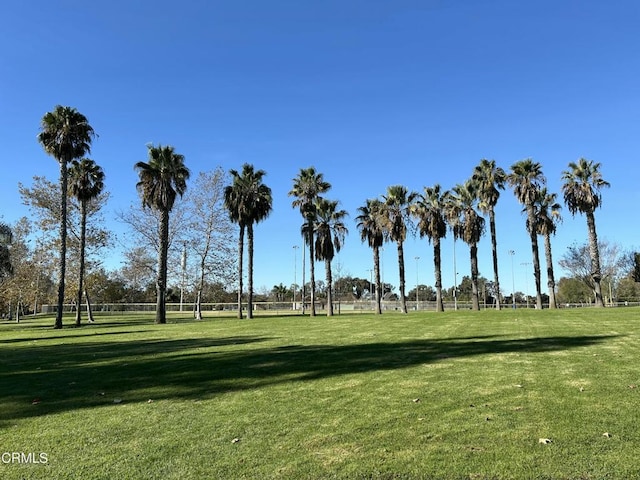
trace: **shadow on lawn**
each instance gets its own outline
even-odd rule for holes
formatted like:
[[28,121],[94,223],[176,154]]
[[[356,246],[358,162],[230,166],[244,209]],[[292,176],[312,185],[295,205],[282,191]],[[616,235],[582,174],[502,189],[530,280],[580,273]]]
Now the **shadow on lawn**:
[[[202,399],[224,392],[232,392],[288,382],[312,380],[352,373],[398,369],[450,359],[515,352],[549,352],[595,345],[616,336],[543,337],[522,339],[507,339],[491,336],[420,340],[333,346],[329,345],[292,345],[256,348],[247,345],[272,340],[264,337],[242,336],[218,339],[142,340],[122,342],[81,343],[13,348],[3,348],[0,363],[0,404],[7,407],[0,418],[0,424],[12,419],[112,404],[115,397],[127,402],[145,402],[149,399]],[[32,405],[33,399],[38,399],[37,405]]]

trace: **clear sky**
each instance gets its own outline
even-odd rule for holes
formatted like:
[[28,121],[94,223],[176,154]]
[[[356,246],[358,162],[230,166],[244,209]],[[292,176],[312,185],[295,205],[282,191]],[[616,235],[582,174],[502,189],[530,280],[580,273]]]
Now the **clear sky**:
[[[300,244],[300,217],[287,194],[300,167],[315,166],[333,186],[327,197],[338,199],[350,214],[348,239],[339,257],[343,273],[368,278],[372,252],[361,244],[354,221],[358,205],[385,192],[387,185],[403,184],[416,191],[438,182],[446,189],[466,180],[481,158],[495,159],[506,171],[515,162],[529,156],[543,165],[550,190],[560,193],[560,175],[569,162],[582,157],[601,162],[603,177],[612,184],[596,217],[599,236],[629,248],[640,246],[638,221],[640,129],[640,5],[637,1],[543,0],[532,2],[505,0],[331,0],[315,1],[273,0],[39,1],[3,2],[0,11],[0,136],[3,170],[0,187],[0,215],[9,223],[28,213],[18,195],[17,182],[29,185],[34,174],[57,180],[58,166],[36,142],[40,118],[57,104],[73,106],[87,117],[98,135],[90,156],[103,167],[112,198],[105,216],[117,233],[123,234],[113,212],[137,201],[135,162],[146,159],[147,142],[174,145],[194,175],[215,167],[238,168],[246,161],[265,171],[274,196],[273,214],[256,229],[255,288],[293,282],[294,244]],[[511,293],[511,259],[507,252],[514,249],[515,290],[533,292],[530,248],[520,207],[510,190],[503,192],[497,211],[501,282],[505,293]],[[432,247],[425,240],[409,238],[406,243],[407,288],[418,282],[433,285]],[[565,207],[564,220],[553,242],[556,261],[573,242],[583,243],[588,238],[584,216],[573,219]],[[396,247],[388,244],[383,253],[384,280],[398,286]],[[447,237],[443,251],[444,285],[453,285],[452,236]],[[479,247],[481,274],[492,279],[490,241],[487,233]],[[458,280],[469,272],[468,247],[457,243]],[[118,266],[121,258],[114,252],[111,265]],[[316,276],[325,278],[321,264]]]

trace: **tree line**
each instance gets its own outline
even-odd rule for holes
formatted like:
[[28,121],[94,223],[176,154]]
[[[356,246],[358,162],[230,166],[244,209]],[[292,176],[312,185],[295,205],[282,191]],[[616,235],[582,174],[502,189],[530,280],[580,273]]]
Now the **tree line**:
[[[472,310],[479,310],[478,243],[484,234],[488,217],[492,251],[494,306],[499,310],[503,303],[499,279],[495,209],[502,190],[509,186],[525,212],[525,228],[530,236],[536,308],[543,307],[538,237],[544,238],[549,308],[557,307],[551,240],[561,219],[558,195],[548,191],[541,164],[530,159],[519,160],[506,171],[493,160],[482,159],[465,181],[445,191],[439,184],[424,187],[421,192],[409,191],[404,185],[391,185],[380,197],[367,199],[357,210],[356,224],[360,239],[372,249],[373,273],[369,290],[375,298],[376,314],[382,313],[381,302],[384,291],[380,273],[380,250],[386,242],[395,244],[398,260],[400,306],[403,313],[407,313],[404,246],[410,227],[414,225],[422,238],[426,237],[433,247],[436,311],[444,311],[440,243],[449,231],[469,247],[471,299]],[[57,303],[55,328],[61,328],[67,272],[68,199],[74,199],[79,212],[77,285],[76,292],[76,325],[80,325],[83,293],[88,305],[89,321],[92,321],[89,297],[84,280],[87,237],[87,217],[98,210],[108,197],[104,192],[105,175],[101,167],[88,157],[95,133],[85,116],[72,107],[57,106],[41,118],[38,142],[60,165],[57,201],[40,197],[52,195],[51,190],[21,188],[21,193],[34,205],[55,205],[58,211],[46,217],[57,219]],[[263,182],[266,172],[245,163],[240,171],[230,170],[230,182],[208,199],[198,198],[193,201],[195,215],[181,224],[191,241],[183,238],[183,276],[187,245],[199,252],[199,279],[194,286],[199,304],[206,285],[206,273],[212,264],[236,265],[238,317],[243,317],[243,262],[246,236],[247,264],[247,317],[252,317],[254,297],[253,273],[254,225],[268,217],[272,209],[272,190]],[[155,269],[156,323],[166,323],[168,255],[172,240],[170,217],[177,199],[185,194],[191,173],[185,164],[185,158],[169,145],[147,145],[148,160],[134,165],[140,179],[136,185],[142,204],[142,212],[121,215],[121,219],[145,236],[145,215],[157,226],[156,237],[146,239],[156,245],[157,260],[149,260],[147,255],[131,254],[131,264],[142,259]],[[302,217],[301,234],[308,252],[309,270],[310,316],[316,315],[316,292],[315,261],[323,261],[325,266],[325,294],[327,315],[333,315],[334,282],[331,262],[343,246],[348,230],[345,220],[349,213],[339,207],[339,201],[325,198],[332,185],[314,167],[302,168],[292,182],[292,208],[298,209]],[[581,158],[562,172],[562,197],[571,214],[584,214],[587,222],[589,267],[582,278],[592,290],[596,306],[603,306],[601,262],[594,214],[602,203],[602,190],[610,185],[602,176],[600,163]],[[4,278],[15,274],[5,247],[12,242],[13,231],[6,224],[0,224],[0,272]],[[230,229],[216,229],[227,221],[236,224],[238,236],[235,255],[228,251],[216,260],[216,256],[228,246]],[[220,185],[225,173],[199,174],[197,189]],[[97,228],[90,233],[105,242],[109,234]],[[220,203],[224,206],[227,219],[220,218]],[[303,278],[301,298],[305,298],[306,285]]]

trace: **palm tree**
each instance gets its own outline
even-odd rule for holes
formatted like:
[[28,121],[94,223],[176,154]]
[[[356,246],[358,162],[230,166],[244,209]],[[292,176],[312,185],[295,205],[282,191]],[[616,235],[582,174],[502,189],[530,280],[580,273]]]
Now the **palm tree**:
[[594,212],[602,203],[601,189],[611,185],[603,179],[600,170],[601,164],[581,157],[577,163],[571,162],[568,170],[562,173],[563,184],[562,189],[565,203],[573,216],[577,211],[585,214],[587,222],[591,263],[591,276],[593,280],[596,306],[604,307],[601,290],[601,271],[597,236],[595,222]]
[[242,286],[242,261],[244,228],[246,228],[248,245],[248,289],[247,318],[253,318],[253,267],[254,245],[254,224],[258,223],[268,217],[272,209],[272,190],[261,181],[266,174],[265,170],[255,170],[253,165],[244,163],[241,174],[235,170],[230,170],[233,180],[232,185],[225,187],[225,205],[229,211],[230,219],[240,225],[239,245],[239,268],[238,317],[242,319],[242,306],[241,302]]
[[408,191],[407,187],[400,185],[395,185],[387,187],[387,194],[382,197],[383,199],[386,236],[392,241],[396,241],[398,256],[400,296],[402,313],[407,313],[406,297],[405,292],[405,269],[403,244],[406,239],[407,231],[407,223],[410,222],[410,211],[418,193]]
[[286,296],[291,292],[286,286],[281,283],[277,285],[274,285],[271,291],[271,293],[275,296],[277,301],[279,302],[283,302],[284,301]]
[[[536,233],[543,236],[545,241],[545,255],[547,267],[547,274],[549,294],[549,308],[553,309],[557,308],[557,303],[555,293],[555,284],[550,236],[556,233],[556,225],[562,220],[560,212],[561,208],[560,204],[556,202],[557,194],[553,193],[549,193],[544,186],[539,191],[534,204],[535,214],[535,229]],[[528,230],[531,227],[527,225]]]
[[413,215],[418,218],[418,227],[421,238],[426,236],[433,245],[434,270],[436,294],[436,311],[440,312],[444,311],[442,292],[441,246],[440,240],[446,236],[447,230],[447,225],[445,215],[446,199],[450,193],[441,191],[441,186],[437,184],[432,187],[425,187],[423,193],[419,195],[417,200],[412,210]]
[[356,217],[357,227],[360,232],[362,242],[366,241],[373,251],[373,256],[375,283],[376,307],[376,314],[382,314],[381,303],[382,298],[381,295],[382,289],[380,271],[380,262],[379,251],[384,242],[384,228],[382,215],[383,207],[379,199],[368,199],[365,205],[358,208],[359,215]]
[[292,208],[299,208],[304,220],[302,227],[302,232],[305,243],[309,246],[310,272],[310,299],[311,305],[310,316],[315,316],[315,270],[314,263],[315,259],[314,250],[314,227],[317,216],[317,203],[318,199],[323,198],[320,195],[327,192],[331,187],[329,183],[324,181],[323,174],[317,172],[313,166],[305,169],[301,169],[297,177],[293,179],[293,189],[289,192],[289,196],[293,196],[297,198],[292,202]]
[[231,221],[238,224],[239,228],[238,245],[238,280],[237,303],[238,312],[237,317],[243,319],[242,307],[243,275],[244,238],[247,221],[249,215],[243,192],[245,188],[243,184],[243,177],[235,170],[231,170],[232,180],[232,184],[225,187],[224,192],[224,205],[228,212]]
[[319,261],[325,260],[327,295],[327,316],[333,316],[333,307],[331,262],[335,255],[341,248],[348,230],[343,221],[347,214],[346,210],[338,210],[338,201],[331,201],[323,198],[317,200],[316,204],[317,214],[317,218],[314,229],[315,235],[315,258]]
[[479,310],[478,266],[477,245],[483,235],[485,227],[485,220],[476,209],[478,201],[477,193],[474,181],[470,180],[462,184],[456,185],[446,197],[445,201],[446,205],[446,213],[454,235],[455,239],[461,239],[470,246],[471,281],[472,283],[472,310]]
[[71,161],[82,157],[90,152],[91,143],[95,136],[95,132],[88,122],[87,118],[74,108],[57,105],[54,110],[45,114],[41,121],[41,131],[38,135],[38,141],[43,147],[46,153],[54,157],[60,166],[60,225],[59,229],[60,243],[58,271],[58,296],[56,316],[54,328],[59,329],[63,326],[62,322],[65,288],[66,260],[67,218],[68,172],[68,166]]
[[536,228],[529,228],[536,225],[535,212],[535,203],[541,187],[547,182],[542,172],[541,164],[529,158],[517,162],[511,166],[511,172],[507,177],[508,183],[513,187],[515,196],[524,207],[527,214],[527,231],[529,232],[532,250],[533,266],[536,290],[536,309],[542,309],[541,276]]
[[140,179],[136,186],[142,200],[143,207],[148,207],[157,211],[160,215],[158,265],[156,287],[157,299],[155,323],[160,324],[166,323],[166,307],[165,303],[167,276],[167,261],[169,242],[169,216],[178,195],[182,196],[186,190],[190,172],[184,164],[184,156],[175,152],[174,147],[158,145],[159,146],[148,145],[148,162],[137,162],[134,167],[138,172]]
[[[72,194],[80,203],[81,222],[80,239],[80,260],[78,284],[76,316],[75,325],[80,327],[81,323],[81,309],[80,307],[82,300],[85,264],[86,230],[87,208],[90,202],[98,196],[102,191],[104,187],[104,180],[105,176],[103,170],[91,159],[84,158],[79,161],[74,159],[69,170],[70,184],[70,190]],[[90,322],[94,321],[87,295],[87,312]]]
[[496,166],[495,160],[482,159],[479,164],[475,167],[472,179],[476,184],[479,201],[478,206],[483,213],[489,216],[490,229],[492,248],[493,266],[495,287],[497,292],[496,297],[496,309],[500,310],[500,287],[498,269],[497,241],[495,219],[495,207],[499,198],[500,194],[499,190],[504,190],[507,176],[505,172],[502,168]]

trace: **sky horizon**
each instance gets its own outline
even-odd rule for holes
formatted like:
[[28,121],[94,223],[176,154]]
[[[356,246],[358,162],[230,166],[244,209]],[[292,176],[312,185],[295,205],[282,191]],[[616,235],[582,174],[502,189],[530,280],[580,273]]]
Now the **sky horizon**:
[[[327,194],[349,212],[349,235],[337,259],[344,274],[368,279],[372,261],[371,249],[361,243],[355,222],[359,205],[385,193],[388,185],[401,184],[417,192],[438,182],[445,190],[465,181],[482,158],[494,159],[505,170],[524,157],[542,163],[549,191],[557,193],[562,204],[561,173],[581,157],[600,162],[604,179],[612,183],[595,215],[599,238],[632,250],[639,247],[636,212],[640,197],[637,186],[640,101],[640,40],[637,35],[640,5],[628,0],[608,4],[592,1],[509,2],[505,0],[469,1],[339,1],[313,2],[267,1],[104,2],[86,3],[71,0],[56,2],[12,2],[0,7],[6,26],[0,34],[0,131],[7,168],[2,178],[0,219],[11,224],[29,214],[18,193],[19,181],[28,187],[36,174],[57,182],[59,165],[43,151],[36,139],[42,116],[59,104],[75,107],[87,117],[97,134],[90,156],[105,170],[105,188],[112,195],[104,217],[121,238],[125,233],[114,213],[137,201],[135,162],[146,161],[146,143],[173,145],[183,156],[194,180],[200,171],[239,169],[246,162],[266,171],[265,183],[273,189],[273,214],[256,228],[255,290],[294,282],[294,254],[298,284],[301,280],[300,237],[301,216],[287,195],[299,170],[313,165],[333,187]],[[507,296],[512,290],[511,249],[515,290],[534,294],[530,244],[520,206],[509,188],[502,193],[496,209],[501,286]],[[418,283],[433,285],[432,246],[424,239],[409,237],[405,244],[407,292]],[[563,204],[563,221],[552,241],[557,281],[564,274],[557,261],[570,245],[588,241],[585,216],[572,216]],[[383,254],[384,280],[398,287],[396,246],[387,243]],[[493,280],[489,226],[479,246],[480,275]],[[451,233],[443,242],[443,286],[454,284]],[[457,281],[469,273],[468,247],[459,241],[456,248]],[[542,292],[546,292],[545,260],[541,242]],[[116,249],[109,254],[114,267],[123,260]],[[324,280],[324,266],[318,262],[315,278]]]

